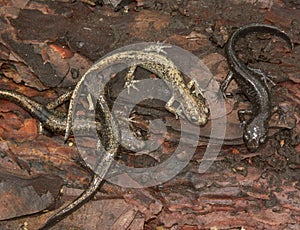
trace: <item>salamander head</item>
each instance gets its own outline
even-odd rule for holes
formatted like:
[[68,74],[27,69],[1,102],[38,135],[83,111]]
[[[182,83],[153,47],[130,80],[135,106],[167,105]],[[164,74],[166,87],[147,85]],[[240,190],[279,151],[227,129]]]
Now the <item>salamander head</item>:
[[266,142],[268,130],[263,124],[258,125],[257,123],[253,122],[249,123],[251,124],[246,125],[246,126],[244,130],[244,140],[246,144],[247,149],[251,152],[253,152],[257,151],[260,146]]
[[198,125],[203,126],[207,123],[208,117],[210,112],[208,107],[205,104],[204,100],[201,100],[201,98],[199,98],[193,95],[193,96],[189,98],[188,102],[185,105],[182,112],[184,113],[184,115],[188,121],[194,124]]
[[170,112],[177,116],[179,116],[184,119],[187,120],[193,124],[200,126],[204,126],[207,122],[210,111],[209,110],[205,103],[205,99],[200,95],[199,97],[197,94],[193,93],[187,88],[183,88],[183,89],[179,87],[179,89],[175,89],[173,93],[173,97],[166,103],[166,109]]

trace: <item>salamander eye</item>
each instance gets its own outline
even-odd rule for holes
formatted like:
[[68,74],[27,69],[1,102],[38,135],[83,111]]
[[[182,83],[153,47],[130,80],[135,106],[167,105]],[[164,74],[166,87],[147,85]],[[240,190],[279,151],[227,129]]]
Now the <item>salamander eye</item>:
[[266,137],[261,137],[259,140],[260,143],[265,143],[266,139]]
[[191,116],[190,119],[191,122],[197,122],[198,121],[197,117],[193,116]]

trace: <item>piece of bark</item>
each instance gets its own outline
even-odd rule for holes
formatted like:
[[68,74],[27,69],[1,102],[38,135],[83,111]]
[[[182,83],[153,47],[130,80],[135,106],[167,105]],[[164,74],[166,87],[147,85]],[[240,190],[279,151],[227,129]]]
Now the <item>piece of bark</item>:
[[51,177],[43,175],[40,176],[23,178],[6,173],[4,171],[0,171],[0,191],[1,195],[0,202],[2,208],[0,214],[0,220],[5,220],[14,218],[19,217],[24,215],[28,215],[40,212],[52,205],[60,190],[62,184],[62,180],[57,177]]

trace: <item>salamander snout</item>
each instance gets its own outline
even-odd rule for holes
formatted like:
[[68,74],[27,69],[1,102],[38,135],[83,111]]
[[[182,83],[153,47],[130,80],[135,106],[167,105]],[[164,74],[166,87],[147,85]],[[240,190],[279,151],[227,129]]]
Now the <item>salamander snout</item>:
[[251,152],[255,152],[260,146],[266,142],[267,132],[264,126],[259,126],[251,124],[250,125],[245,127],[244,134],[244,140],[246,144],[247,149]]
[[247,149],[251,152],[255,152],[259,147],[260,145],[258,141],[254,139],[250,139],[252,140],[246,141],[246,145]]
[[209,113],[209,109],[206,107],[205,107],[202,109],[194,108],[189,111],[189,114],[186,114],[186,116],[191,123],[196,124],[202,126],[206,124],[208,119]]

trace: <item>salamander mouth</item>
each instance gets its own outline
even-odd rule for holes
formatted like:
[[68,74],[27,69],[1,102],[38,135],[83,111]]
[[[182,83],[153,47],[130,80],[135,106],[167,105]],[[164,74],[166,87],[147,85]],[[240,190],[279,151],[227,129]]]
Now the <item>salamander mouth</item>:
[[207,123],[207,115],[202,115],[204,116],[192,116],[188,118],[187,119],[193,124],[203,126]]
[[246,145],[247,149],[251,152],[253,152],[257,151],[260,146],[259,142],[255,139],[250,139],[252,140],[248,140],[246,143]]

